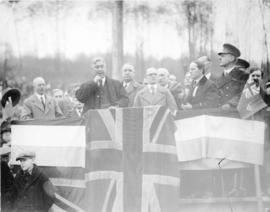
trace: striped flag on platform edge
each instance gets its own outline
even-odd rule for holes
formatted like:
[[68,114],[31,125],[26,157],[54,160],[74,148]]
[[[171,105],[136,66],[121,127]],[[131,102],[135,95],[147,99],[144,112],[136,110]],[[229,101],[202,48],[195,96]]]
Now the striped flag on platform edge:
[[[206,115],[194,116],[193,118],[191,111],[190,116],[176,121],[177,129],[175,136],[177,144],[177,154],[182,169],[219,169],[218,162],[223,159],[222,167],[227,168],[234,168],[248,165],[249,164],[263,165],[264,141],[265,123],[260,121],[244,120],[236,118]],[[197,133],[193,133],[195,129]],[[194,122],[196,125],[196,130],[195,127]]]
[[86,114],[87,140],[86,168],[88,173],[86,174],[87,188],[87,197],[88,203],[87,211],[101,211],[122,212],[126,211],[133,212],[145,212],[178,211],[179,184],[180,182],[177,161],[174,133],[175,126],[172,117],[167,109],[159,107],[147,107],[143,108],[132,108],[90,111]]
[[13,164],[17,164],[15,158],[21,151],[25,150],[36,151],[36,162],[39,167],[50,179],[57,189],[56,196],[57,200],[56,204],[52,207],[51,211],[84,211],[85,205],[84,197],[85,187],[85,126],[83,125],[81,120],[71,119],[59,119],[61,120],[43,121],[29,121],[19,122],[15,125],[12,125],[12,139],[11,158]]

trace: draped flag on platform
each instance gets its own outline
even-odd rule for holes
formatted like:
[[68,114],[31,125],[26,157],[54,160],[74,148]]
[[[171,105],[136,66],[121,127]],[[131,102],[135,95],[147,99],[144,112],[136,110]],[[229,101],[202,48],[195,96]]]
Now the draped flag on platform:
[[87,182],[88,207],[87,211],[144,212],[178,211],[179,174],[178,170],[174,134],[174,123],[168,110],[158,107],[147,107],[143,108],[131,108],[111,110],[88,111],[87,125],[87,159],[86,167],[88,172],[86,176]]
[[85,126],[78,126],[73,123],[65,124],[65,120],[61,121],[21,123],[24,125],[12,125],[12,158],[14,159],[21,150],[26,149],[35,151],[37,156],[37,163],[50,178],[59,191],[57,196],[62,205],[54,205],[55,211],[61,211],[60,206],[66,211],[89,211],[144,212],[178,211],[179,175],[174,134],[175,127],[172,117],[167,109],[158,107],[109,109],[89,111],[85,116]]
[[72,120],[62,119],[64,120],[42,121],[29,121],[21,122],[16,125],[12,125],[12,139],[11,158],[13,163],[18,164],[15,160],[16,156],[22,151],[29,150],[36,152],[36,163],[45,174],[49,177],[51,181],[57,188],[57,204],[53,205],[52,210],[57,212],[66,211],[83,211],[84,206],[85,178],[85,126],[81,125],[81,120]]
[[219,169],[218,162],[223,160],[222,166],[225,168],[237,168],[252,164],[263,165],[264,139],[265,123],[260,121],[246,120],[230,117],[225,117],[206,115],[200,115],[192,116],[192,110],[190,113],[190,117],[185,117],[184,119],[176,120],[176,124],[178,129],[175,134],[177,146],[177,152],[179,161],[183,169]]

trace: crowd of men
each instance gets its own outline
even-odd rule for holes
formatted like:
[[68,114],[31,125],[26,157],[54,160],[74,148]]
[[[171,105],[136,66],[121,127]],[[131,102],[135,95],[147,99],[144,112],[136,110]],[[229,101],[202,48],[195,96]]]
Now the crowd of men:
[[[91,109],[99,109],[121,107],[166,106],[174,117],[180,110],[215,108],[223,110],[234,110],[237,106],[245,84],[251,84],[250,88],[253,94],[260,94],[267,105],[270,106],[270,80],[263,85],[263,73],[261,69],[257,67],[253,67],[249,68],[249,63],[245,60],[239,58],[241,54],[238,48],[230,44],[224,44],[222,51],[218,52],[219,58],[219,64],[223,69],[222,75],[218,78],[213,77],[212,63],[209,57],[203,56],[191,62],[188,70],[185,75],[184,84],[178,82],[175,75],[171,74],[166,68],[157,68],[151,67],[146,70],[146,74],[142,83],[136,82],[135,77],[136,71],[133,65],[129,64],[124,64],[122,68],[122,82],[111,78],[107,74],[107,69],[105,60],[99,57],[94,59],[91,68],[94,74],[94,78],[79,85],[68,96],[62,89],[54,89],[51,96],[46,91],[46,82],[43,77],[38,77],[33,80],[33,94],[29,96],[24,100],[23,105],[15,105],[11,98],[6,99],[3,105],[3,121],[1,125],[1,147],[11,146],[9,119],[29,120],[30,119],[45,119],[66,118],[73,117],[80,118]],[[33,211],[38,208],[46,211],[48,206],[43,203],[54,198],[53,189],[47,177],[40,173],[34,162],[35,154],[26,152],[16,158],[21,162],[21,168],[15,178],[7,171],[5,171],[5,177],[1,172],[1,179],[2,187],[7,184],[7,190],[2,190],[2,196],[10,198],[4,194],[9,192],[10,184],[15,185],[15,192],[12,197],[17,208],[21,211]],[[34,176],[41,180],[34,183],[35,190],[24,186],[33,181]],[[9,169],[7,165],[8,161],[3,155],[1,164],[3,168]],[[50,197],[45,202],[44,197]]]
[[177,111],[181,110],[211,108],[219,108],[224,110],[235,109],[237,106],[244,87],[246,83],[254,84],[252,88],[254,93],[260,93],[267,104],[269,104],[270,87],[269,82],[263,85],[262,81],[263,77],[263,73],[261,69],[257,67],[252,67],[249,69],[249,63],[240,58],[241,53],[236,47],[230,44],[224,44],[222,51],[218,53],[219,57],[219,65],[224,69],[222,74],[218,79],[212,76],[213,71],[211,65],[211,61],[209,57],[203,56],[191,62],[185,76],[183,85],[177,81],[175,76],[169,72],[166,68],[157,68],[151,67],[147,69],[143,83],[139,83],[135,79],[136,70],[131,64],[124,64],[122,68],[122,81],[115,80],[107,76],[106,61],[102,58],[95,58],[92,63],[92,70],[94,74],[94,78],[76,87],[72,95],[67,95],[60,89],[53,89],[52,96],[46,93],[46,82],[42,77],[38,77],[33,80],[33,85],[34,93],[25,99],[22,106],[17,108],[14,112],[13,116],[20,120],[33,119],[52,119],[60,117],[68,117],[75,116],[79,117],[85,113],[90,109],[100,109],[114,107],[140,107],[157,105],[164,106],[170,109],[171,113],[175,115]]

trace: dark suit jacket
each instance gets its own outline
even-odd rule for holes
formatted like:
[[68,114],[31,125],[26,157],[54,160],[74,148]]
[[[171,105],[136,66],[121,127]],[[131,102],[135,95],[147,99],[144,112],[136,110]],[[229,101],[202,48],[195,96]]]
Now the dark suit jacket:
[[213,81],[208,80],[204,75],[203,78],[199,81],[197,86],[198,86],[195,96],[192,96],[193,92],[195,88],[191,89],[189,94],[188,97],[188,101],[193,107],[194,108],[210,108],[217,107],[219,104],[219,99],[218,90],[216,86]]
[[222,75],[219,79],[216,80],[216,84],[219,90],[219,102],[220,106],[224,105],[225,104],[229,104],[233,107],[237,107],[242,91],[249,76],[248,74],[240,70],[236,67],[226,76]]
[[[84,113],[90,109],[98,109],[99,107],[98,100],[99,102],[99,96],[98,98],[99,92],[99,88],[95,82],[94,81],[90,81],[90,82],[83,83],[80,87],[76,92],[76,97],[80,102],[84,103],[83,113]],[[128,97],[125,90],[120,81],[112,79],[106,76],[105,85],[103,85],[107,88],[108,92],[108,93],[107,97],[110,103],[109,107],[110,106],[128,107]]]
[[260,94],[265,103],[269,106],[270,106],[270,95],[267,94],[264,88],[260,87]]
[[34,166],[33,170],[31,175],[25,173],[21,170],[18,172],[14,180],[13,196],[14,198],[14,210],[19,212],[34,211],[34,210],[42,212],[48,211],[54,202],[55,196],[55,189],[51,182],[49,181],[48,177],[41,172],[40,171],[37,166]]
[[[2,211],[9,211],[11,210],[12,202],[12,188],[14,181],[14,179],[9,167],[6,161],[2,161],[1,159],[1,207]],[[2,155],[1,156],[2,158]]]

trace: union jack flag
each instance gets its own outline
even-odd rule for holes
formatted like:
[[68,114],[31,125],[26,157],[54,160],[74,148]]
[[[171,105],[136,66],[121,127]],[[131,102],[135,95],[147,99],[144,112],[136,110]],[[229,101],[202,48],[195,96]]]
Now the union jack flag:
[[87,207],[86,211],[108,211],[117,212],[128,211],[145,212],[178,211],[179,184],[180,184],[174,135],[175,126],[169,111],[162,107],[146,107],[142,108],[109,109],[90,111],[86,114],[86,138],[87,142],[86,163],[86,200]]

